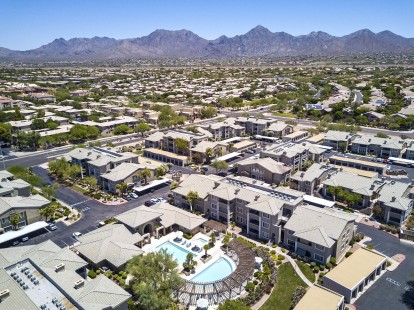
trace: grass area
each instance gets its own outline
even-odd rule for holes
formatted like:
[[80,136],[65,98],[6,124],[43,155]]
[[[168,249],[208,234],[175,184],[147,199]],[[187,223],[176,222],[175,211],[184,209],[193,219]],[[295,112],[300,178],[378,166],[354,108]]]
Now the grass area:
[[296,262],[299,267],[299,268],[306,277],[307,279],[313,283],[315,282],[316,277],[313,271],[309,265],[304,263],[300,261],[296,261]]
[[289,310],[291,303],[291,299],[295,290],[298,286],[302,286],[306,288],[307,286],[302,280],[296,273],[290,263],[286,263],[281,265],[278,269],[278,275],[276,284],[273,290],[271,295],[264,305],[259,309],[264,310],[271,310],[275,309],[280,310]]
[[74,184],[69,184],[70,187],[75,190],[83,194],[87,192],[88,191]]
[[271,114],[274,116],[286,117],[291,118],[297,118],[297,115],[296,115],[292,113],[275,112],[274,112]]

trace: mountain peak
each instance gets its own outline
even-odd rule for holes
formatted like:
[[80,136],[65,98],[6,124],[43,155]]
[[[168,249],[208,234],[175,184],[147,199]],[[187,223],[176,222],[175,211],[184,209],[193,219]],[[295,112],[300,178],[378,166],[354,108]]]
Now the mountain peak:
[[263,26],[259,25],[253,28],[245,34],[253,33],[264,34],[271,34],[272,32],[270,30]]

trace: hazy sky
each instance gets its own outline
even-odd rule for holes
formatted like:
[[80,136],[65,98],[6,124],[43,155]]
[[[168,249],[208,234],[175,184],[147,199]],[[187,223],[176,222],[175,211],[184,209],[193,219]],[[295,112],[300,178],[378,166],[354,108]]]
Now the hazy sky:
[[360,29],[367,28],[375,32],[389,30],[407,37],[414,37],[414,24],[413,20],[414,0],[283,0],[159,0],[0,0],[0,8],[2,12],[0,19],[0,47],[22,50],[35,48],[61,37],[65,38],[103,36],[112,37],[117,39],[138,37],[147,35],[156,29],[166,29],[170,30],[187,29],[206,39],[214,39],[222,35],[232,36],[245,33],[252,28],[258,25],[266,27],[273,32],[284,31],[294,35],[298,35],[320,30],[339,36],[347,34]]

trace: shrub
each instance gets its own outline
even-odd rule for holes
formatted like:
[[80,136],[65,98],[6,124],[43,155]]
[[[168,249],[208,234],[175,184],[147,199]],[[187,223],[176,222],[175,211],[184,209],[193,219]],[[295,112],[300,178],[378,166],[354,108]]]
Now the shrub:
[[313,272],[315,273],[318,273],[320,269],[318,266],[316,266],[313,268]]
[[355,242],[355,238],[352,238],[349,243],[350,246],[353,246],[354,245],[356,241]]
[[278,261],[277,260],[276,265],[281,265],[282,263],[282,261]]
[[254,285],[257,285],[258,283],[257,279],[256,281],[255,279],[253,282]]
[[352,255],[354,253],[350,252],[346,252],[345,256],[346,258]]
[[271,253],[269,254],[275,255],[277,253],[275,252],[277,251],[273,250],[269,252]]
[[96,274],[94,270],[89,270],[88,272],[88,276],[92,279],[96,278]]
[[306,293],[306,289],[304,287],[300,286],[298,286],[294,292],[291,300],[291,304],[290,308],[291,310],[295,308],[296,306]]
[[278,245],[274,244],[273,243],[272,248],[277,248],[277,246]]
[[325,270],[325,266],[321,265],[319,267],[320,271],[324,271]]
[[369,244],[365,247],[367,247],[367,249],[371,250],[375,247],[374,246],[373,244]]
[[245,287],[245,290],[250,293],[251,292],[253,292],[255,288],[255,286],[253,282],[248,282]]
[[285,258],[285,256],[280,254],[278,256],[278,260],[284,260]]
[[259,278],[261,276],[261,272],[260,271],[256,271],[254,274],[254,277]]
[[311,262],[310,265],[313,269],[316,265],[316,262]]
[[122,276],[122,280],[123,278],[125,280],[127,277],[128,276],[126,272],[124,272]]
[[101,270],[99,269],[96,270],[96,275],[99,275],[101,272]]
[[285,253],[287,251],[285,250],[287,249],[283,248],[281,249],[282,253]]
[[336,258],[332,257],[330,258],[330,262],[332,265],[336,265]]
[[325,266],[327,269],[331,269],[332,268],[332,264],[329,262],[328,263],[327,262]]

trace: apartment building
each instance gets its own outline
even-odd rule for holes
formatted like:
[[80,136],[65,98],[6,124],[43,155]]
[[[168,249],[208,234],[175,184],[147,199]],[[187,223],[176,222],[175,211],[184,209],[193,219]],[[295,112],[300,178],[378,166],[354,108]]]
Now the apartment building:
[[277,122],[277,120],[273,119],[260,118],[250,117],[237,117],[234,121],[236,125],[239,125],[245,128],[245,133],[251,135],[255,135],[259,134],[259,135],[265,130],[273,123]]
[[352,141],[351,152],[356,154],[373,155],[383,158],[394,157],[401,157],[407,146],[407,142],[403,140],[399,139],[386,138],[382,138],[371,136],[363,135],[365,136],[358,136]]
[[203,126],[200,126],[211,133],[214,140],[221,140],[230,138],[243,136],[246,134],[246,130],[244,126],[238,125],[235,124],[235,119],[233,118],[228,118],[227,120]]
[[194,204],[193,208],[202,212],[208,217],[228,224],[232,221],[244,229],[247,234],[261,239],[268,240],[278,243],[281,239],[281,224],[292,214],[294,210],[303,200],[303,193],[283,188],[260,187],[260,186],[253,187],[246,183],[229,179],[213,176],[191,175],[177,188],[172,191],[174,196],[174,204],[189,208],[186,196],[189,191],[196,191],[199,195],[199,200]]
[[351,133],[329,130],[326,134],[324,138],[323,145],[332,147],[336,150],[338,150],[347,151],[352,141],[355,137],[355,135]]
[[[195,146],[190,149],[190,156],[193,162],[204,162],[208,160],[212,160],[214,157],[218,157],[227,154],[228,152],[229,147],[227,143],[218,142],[206,141],[202,141]],[[214,156],[211,158],[207,158],[206,155],[206,151],[209,149],[213,150],[212,151]],[[197,158],[199,160],[194,160]]]
[[248,158],[237,163],[238,173],[240,175],[245,176],[272,184],[276,184],[277,185],[283,182],[287,182],[290,176],[292,168],[282,163],[276,161],[270,158]]
[[281,138],[294,132],[293,127],[294,126],[285,123],[283,122],[277,122],[270,124],[270,126],[266,129],[262,132],[273,137]]
[[414,143],[411,143],[411,145],[407,147],[406,153],[405,154],[405,158],[410,160],[414,160]]
[[293,132],[282,137],[282,141],[285,142],[297,142],[302,140],[308,137],[309,136],[309,132],[307,131],[295,131],[297,132]]
[[97,147],[92,147],[90,148],[77,148],[73,150],[66,154],[66,155],[72,163],[76,164],[81,166],[87,176],[88,175],[97,177],[99,182],[101,182],[101,175],[108,173],[112,169],[124,163],[138,163],[138,155],[130,152],[118,153],[108,149]]
[[309,195],[313,195],[314,191],[318,189],[320,185],[328,176],[329,172],[334,171],[334,167],[326,164],[314,163],[305,171],[298,171],[293,175],[290,176],[290,184],[292,188],[300,191],[304,192]]
[[329,159],[330,163],[339,167],[341,167],[357,169],[365,171],[371,171],[381,175],[385,174],[387,165],[384,163],[373,162],[364,160],[360,160],[352,158],[336,156],[331,156]]
[[301,169],[303,164],[307,161],[311,160],[318,163],[323,161],[325,150],[321,148],[316,145],[304,142],[297,144],[289,142],[288,143],[278,144],[271,145],[269,148],[261,152],[260,155],[261,158],[270,157],[276,161],[281,162],[289,166],[292,166],[292,169]]
[[290,249],[299,255],[322,264],[329,262],[330,258],[334,256],[338,260],[345,255],[346,251],[349,247],[349,242],[353,236],[356,229],[355,223],[357,216],[327,208],[319,208],[314,206],[302,205],[295,209],[292,215],[284,226],[284,244]]

